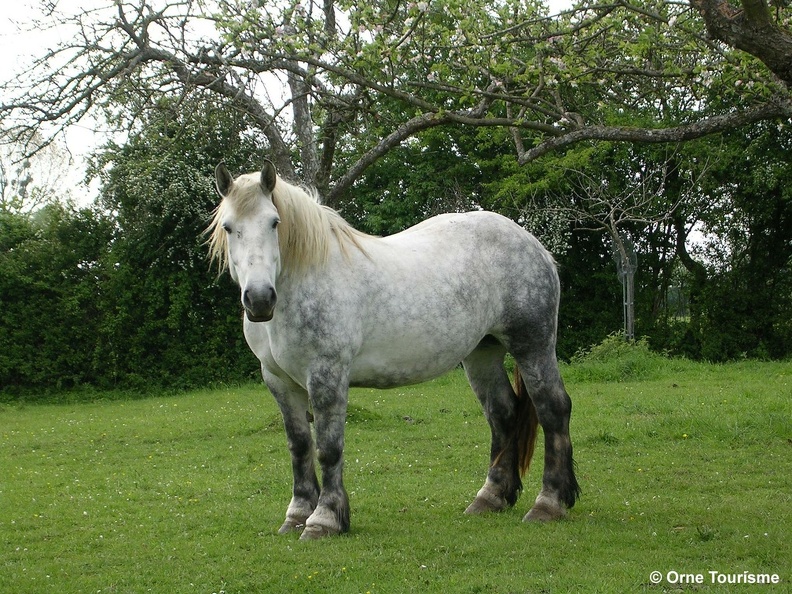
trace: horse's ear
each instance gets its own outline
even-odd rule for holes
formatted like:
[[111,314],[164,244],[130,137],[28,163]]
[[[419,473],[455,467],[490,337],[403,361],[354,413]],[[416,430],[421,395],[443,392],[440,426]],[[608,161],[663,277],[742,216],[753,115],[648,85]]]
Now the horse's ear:
[[275,186],[277,178],[277,172],[273,163],[269,160],[265,160],[262,168],[260,182],[263,191],[267,193],[271,193]]
[[217,165],[215,170],[216,186],[217,190],[221,197],[226,197],[230,191],[233,184],[233,179],[225,164],[222,162]]

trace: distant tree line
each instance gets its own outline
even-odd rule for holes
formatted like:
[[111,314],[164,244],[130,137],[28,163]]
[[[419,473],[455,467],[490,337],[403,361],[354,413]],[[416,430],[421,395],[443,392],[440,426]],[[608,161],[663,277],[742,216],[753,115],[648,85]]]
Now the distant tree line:
[[90,208],[79,208],[54,201],[30,214],[3,210],[0,221],[0,384],[5,391],[69,388],[87,383],[101,388],[135,389],[192,387],[219,382],[245,382],[257,376],[258,365],[242,337],[238,293],[227,278],[219,279],[207,260],[203,233],[216,202],[212,173],[215,163],[242,154],[255,158],[259,151],[242,137],[238,122],[223,116],[222,122],[207,117],[199,127],[161,124],[121,146],[109,145],[94,161],[92,174],[101,178],[101,199]]
[[[556,255],[563,284],[558,353],[563,359],[622,328],[622,290],[613,254],[635,251],[634,332],[660,351],[716,361],[748,357],[788,358],[792,349],[792,99],[792,15],[788,3],[763,0],[632,0],[618,3],[583,0],[557,16],[534,0],[391,2],[239,2],[235,0],[165,0],[154,7],[144,0],[100,5],[66,15],[50,2],[28,35],[49,24],[70,26],[74,37],[43,51],[15,77],[0,83],[0,145],[16,146],[20,155],[0,168],[0,391],[59,389],[88,384],[103,388],[183,387],[248,380],[258,375],[258,365],[243,341],[237,288],[208,268],[202,232],[217,201],[211,172],[221,159],[235,172],[256,170],[268,156],[285,176],[316,186],[326,201],[360,229],[377,235],[396,232],[439,212],[484,208],[505,214],[535,233]],[[122,144],[109,143],[96,153],[88,174],[101,188],[96,204],[78,209],[29,166],[61,131],[87,115],[126,136]]]
[[[780,358],[792,355],[792,170],[789,129],[767,124],[672,151],[600,144],[517,169],[512,166],[496,129],[487,135],[454,127],[432,131],[394,151],[371,167],[338,207],[359,228],[378,235],[396,232],[441,211],[490,208],[518,220],[556,251],[563,287],[558,353],[564,359],[622,328],[621,289],[614,262],[611,234],[580,215],[582,208],[593,212],[592,201],[609,204],[613,212],[632,212],[618,198],[625,195],[634,207],[638,190],[652,193],[642,215],[622,218],[620,232],[630,237],[637,253],[636,331],[660,351],[715,361],[749,357]],[[218,277],[207,261],[203,231],[217,202],[212,171],[221,159],[235,172],[257,170],[264,155],[241,116],[209,102],[201,106],[202,120],[184,118],[175,107],[162,102],[170,118],[157,118],[122,146],[108,145],[94,160],[91,173],[101,180],[101,199],[91,207],[81,208],[55,201],[31,211],[6,206],[0,213],[0,384],[6,394],[88,385],[119,389],[180,388],[257,379],[259,365],[243,341],[238,291],[227,276]],[[702,234],[698,244],[680,245],[680,231],[695,224]],[[597,195],[586,183],[586,171],[602,182]],[[662,175],[648,181],[634,171],[662,170]]]

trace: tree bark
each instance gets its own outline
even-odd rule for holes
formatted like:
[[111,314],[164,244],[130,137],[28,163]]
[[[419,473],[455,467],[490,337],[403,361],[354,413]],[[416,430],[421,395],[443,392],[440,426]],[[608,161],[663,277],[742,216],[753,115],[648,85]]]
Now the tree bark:
[[303,79],[290,72],[288,76],[288,81],[292,98],[291,102],[293,115],[293,127],[297,140],[297,147],[299,151],[302,169],[302,177],[307,183],[315,184],[320,165],[318,155],[310,104],[310,89]]
[[726,0],[691,0],[691,5],[699,11],[705,22],[709,35],[731,46],[744,51],[758,58],[788,87],[792,87],[792,33],[775,23],[766,0],[741,0],[740,8],[736,7]]

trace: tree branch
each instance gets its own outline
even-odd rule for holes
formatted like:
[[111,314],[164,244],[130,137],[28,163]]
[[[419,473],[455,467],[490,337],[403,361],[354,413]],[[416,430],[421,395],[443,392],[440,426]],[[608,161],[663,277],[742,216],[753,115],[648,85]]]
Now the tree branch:
[[337,179],[333,187],[325,198],[327,205],[335,205],[352,185],[368,167],[390,150],[405,140],[424,130],[450,123],[451,119],[446,115],[430,113],[415,117],[400,126],[357,160],[355,164]]
[[631,127],[587,126],[543,141],[536,146],[518,155],[518,162],[523,165],[552,151],[563,149],[580,142],[591,140],[645,143],[669,143],[686,141],[771,119],[792,117],[792,99],[782,98],[773,103],[763,104],[756,107],[708,118],[698,122],[665,128],[649,129]]
[[[163,92],[183,97],[199,89],[219,95],[229,107],[248,113],[268,142],[271,157],[282,172],[293,176],[292,154],[296,145],[306,181],[320,186],[331,204],[347,191],[366,168],[404,140],[430,128],[446,125],[509,128],[521,164],[580,142],[595,140],[649,143],[681,142],[761,121],[792,117],[792,98],[787,91],[792,75],[792,47],[789,32],[773,22],[765,0],[742,0],[742,10],[723,0],[690,0],[703,13],[710,33],[761,58],[787,85],[786,89],[759,73],[743,71],[720,44],[705,44],[689,31],[701,26],[686,8],[675,4],[653,9],[624,0],[583,5],[554,20],[528,10],[505,16],[482,5],[470,5],[461,15],[450,12],[440,25],[415,4],[400,3],[365,14],[374,22],[346,27],[344,18],[336,22],[334,0],[280,7],[258,3],[256,9],[240,13],[239,3],[219,1],[226,12],[212,18],[224,42],[192,38],[190,30],[193,2],[174,0],[157,12],[144,3],[118,3],[101,13],[106,22],[91,21],[86,10],[70,19],[81,32],[75,39],[42,57],[27,74],[29,81],[9,81],[0,87],[12,99],[0,106],[0,117],[20,134],[43,130],[54,122],[61,130],[97,108],[115,110],[131,121],[144,109],[155,108]],[[641,128],[607,124],[651,117],[668,124],[663,128]],[[291,97],[261,94],[261,84],[286,80]],[[341,150],[352,162],[331,187],[332,162]],[[734,92],[734,105],[755,105],[723,113],[722,89]],[[737,76],[763,86],[760,92],[732,84]],[[694,100],[698,121],[677,123]],[[295,118],[285,123],[278,115],[291,106]],[[632,38],[639,29],[650,39],[642,46]],[[388,77],[382,74],[383,56],[389,66]],[[133,109],[123,102],[134,92]],[[666,104],[675,104],[673,113],[664,112]]]

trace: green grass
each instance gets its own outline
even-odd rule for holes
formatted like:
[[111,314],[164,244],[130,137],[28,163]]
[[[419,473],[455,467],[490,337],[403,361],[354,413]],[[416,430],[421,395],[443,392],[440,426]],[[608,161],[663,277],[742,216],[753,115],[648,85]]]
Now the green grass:
[[[0,592],[153,592],[174,593],[327,592],[342,593],[445,592],[476,593],[637,592],[791,592],[792,584],[792,363],[747,363],[716,366],[653,358],[640,364],[622,365],[616,382],[595,380],[614,374],[595,367],[620,365],[584,357],[563,369],[574,404],[572,431],[583,497],[566,520],[546,526],[520,523],[538,490],[541,462],[526,477],[526,491],[514,510],[482,518],[461,514],[483,482],[487,461],[489,429],[460,371],[422,385],[390,391],[353,390],[346,444],[346,482],[352,506],[352,532],[347,536],[307,543],[276,534],[290,496],[290,465],[277,409],[264,388],[258,386],[194,392],[178,396],[90,403],[0,406]],[[778,573],[783,582],[771,586],[711,585],[709,570],[727,573]],[[704,584],[650,584],[651,571],[704,574]]]

